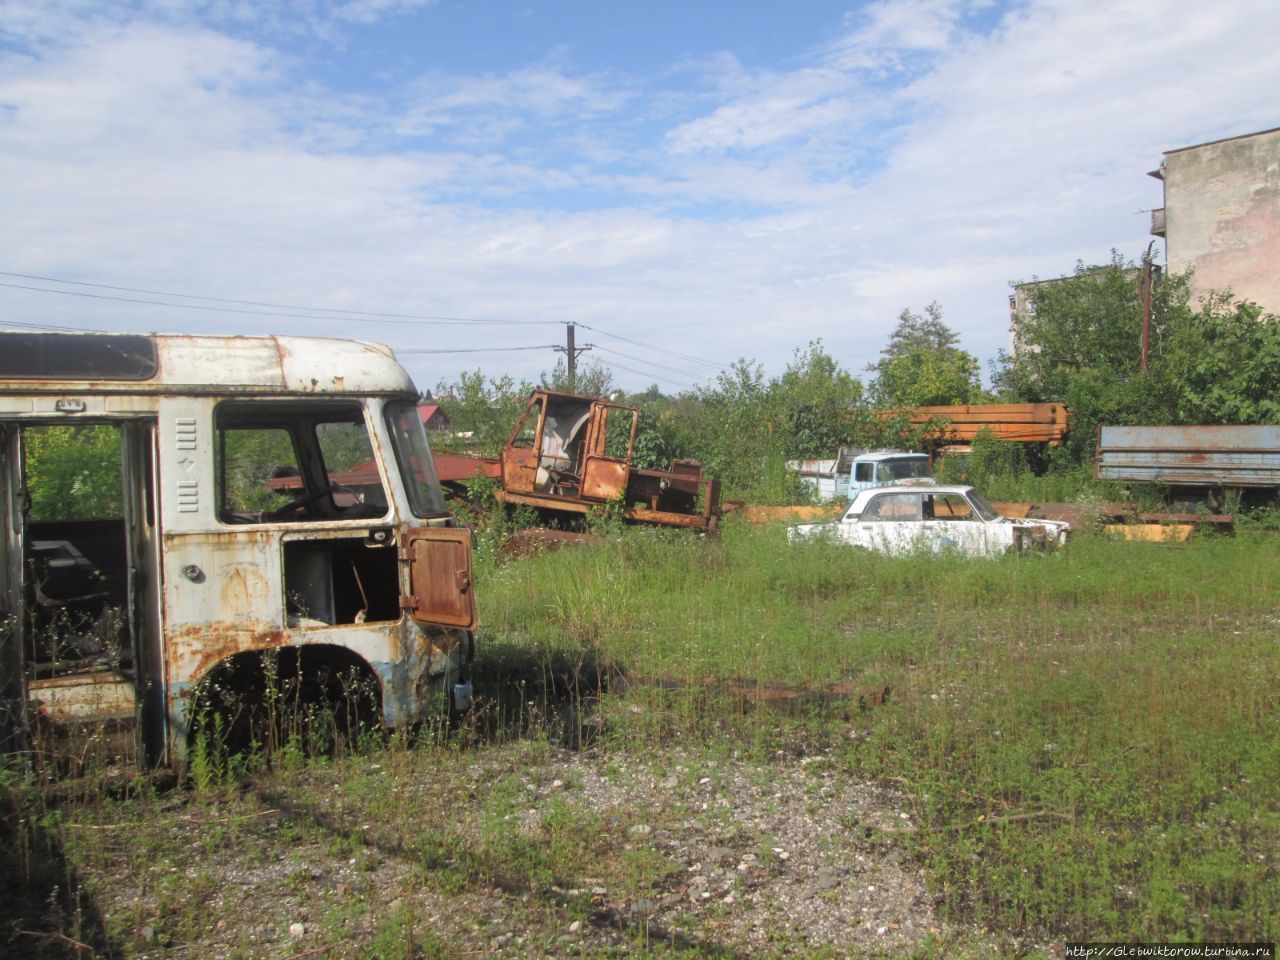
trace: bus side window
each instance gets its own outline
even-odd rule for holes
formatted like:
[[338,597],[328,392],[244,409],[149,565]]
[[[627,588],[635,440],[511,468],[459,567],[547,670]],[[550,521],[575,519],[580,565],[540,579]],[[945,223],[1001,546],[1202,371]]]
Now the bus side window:
[[304,485],[291,435],[287,430],[277,427],[233,427],[220,429],[218,441],[219,517],[225,523],[258,523],[268,514],[285,506],[304,492]]

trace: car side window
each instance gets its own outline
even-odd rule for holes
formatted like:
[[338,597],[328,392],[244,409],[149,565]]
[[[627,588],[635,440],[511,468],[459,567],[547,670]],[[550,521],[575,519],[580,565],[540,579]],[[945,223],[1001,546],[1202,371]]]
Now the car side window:
[[856,482],[871,482],[873,478],[873,464],[869,463],[858,463],[854,464],[855,474],[854,478]]
[[933,518],[940,520],[976,520],[972,507],[964,497],[957,494],[946,494],[925,498],[932,503],[927,503],[925,507],[925,516],[929,518],[931,509]]
[[919,520],[921,515],[921,497],[916,494],[893,493],[883,494],[872,499],[862,514],[862,520],[872,522],[899,522]]

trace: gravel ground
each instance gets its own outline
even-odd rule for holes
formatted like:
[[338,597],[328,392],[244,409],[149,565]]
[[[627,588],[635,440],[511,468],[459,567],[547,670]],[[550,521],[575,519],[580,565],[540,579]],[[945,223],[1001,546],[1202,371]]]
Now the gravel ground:
[[[657,930],[693,939],[714,931],[715,940],[739,950],[831,947],[840,952],[873,950],[902,954],[943,932],[922,881],[893,843],[867,839],[868,826],[911,827],[903,799],[880,788],[840,777],[823,757],[759,767],[736,759],[692,758],[678,751],[666,759],[662,773],[641,762],[603,769],[589,757],[566,757],[546,770],[530,799],[573,788],[602,816],[620,815],[633,823],[625,832],[625,846],[649,846],[680,867],[660,895],[630,901],[597,893],[617,912],[639,918]],[[528,811],[528,821],[537,821],[540,806],[533,802]]]
[[[115,866],[86,877],[120,953],[135,956],[263,957],[422,956],[628,956],[646,943],[654,953],[712,957],[982,955],[995,951],[988,937],[942,923],[916,866],[899,841],[913,825],[909,802],[896,792],[856,779],[828,755],[762,761],[692,749],[645,755],[581,752],[518,744],[483,748],[448,766],[450,804],[460,796],[482,797],[500,780],[519,791],[517,801],[495,829],[546,840],[549,811],[579,811],[598,833],[591,848],[608,851],[610,865],[534,896],[517,885],[463,883],[453,891],[422,883],[422,851],[376,839],[378,816],[402,817],[409,837],[416,813],[443,795],[428,763],[416,759],[399,771],[374,759],[349,761],[380,791],[377,805],[352,794],[351,767],[309,767],[291,788],[265,791],[196,810],[180,797],[154,845],[169,852],[149,861],[124,851]],[[461,808],[450,821],[466,843],[494,836],[495,823]],[[403,950],[408,933],[394,926],[397,917],[412,916],[412,928],[430,933],[432,949]],[[626,884],[616,868],[630,856],[650,866],[642,882]],[[236,840],[219,840],[218,824],[236,821]],[[110,825],[82,826],[105,841]]]

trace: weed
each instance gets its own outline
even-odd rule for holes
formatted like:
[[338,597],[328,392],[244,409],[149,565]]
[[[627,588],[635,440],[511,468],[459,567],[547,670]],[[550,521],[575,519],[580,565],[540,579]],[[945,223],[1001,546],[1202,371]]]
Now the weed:
[[[486,621],[499,637],[516,638],[536,657],[590,651],[628,681],[594,703],[607,749],[634,751],[688,737],[733,744],[761,757],[794,739],[841,744],[844,764],[910,785],[921,826],[909,839],[925,863],[946,914],[1012,930],[1136,939],[1178,936],[1229,939],[1275,933],[1280,895],[1268,878],[1280,840],[1273,779],[1257,772],[1280,763],[1280,727],[1269,703],[1280,657],[1274,641],[1280,546],[1261,535],[1202,539],[1183,551],[1080,537],[1050,563],[858,556],[836,544],[788,545],[779,531],[727,525],[721,544],[689,544],[630,530],[624,537],[510,567],[484,592]],[[764,691],[772,683],[799,695],[833,685],[851,692],[786,714],[715,687]],[[868,708],[855,692],[884,685],[894,691],[887,705]]]

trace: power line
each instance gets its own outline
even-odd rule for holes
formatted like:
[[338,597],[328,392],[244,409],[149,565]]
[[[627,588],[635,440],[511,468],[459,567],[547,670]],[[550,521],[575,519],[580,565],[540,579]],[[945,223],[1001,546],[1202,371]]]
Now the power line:
[[[500,319],[389,313],[317,307],[200,295],[105,284],[5,271],[0,271],[0,276],[26,280],[143,295],[130,297],[33,286],[26,284],[0,282],[0,287],[99,300],[218,313],[305,320],[323,319],[312,314],[329,314],[328,318],[350,322],[413,325],[539,325],[558,324],[564,321]],[[727,369],[726,365],[616,334],[582,323],[577,323],[584,329],[651,351],[719,370]],[[154,296],[203,301],[207,303],[176,303],[146,299]],[[660,366],[637,358],[630,358],[637,362]],[[286,313],[277,311],[307,311],[303,313]],[[243,307],[266,307],[265,311]],[[212,306],[208,304],[225,304],[229,306]],[[675,371],[691,376],[685,371]]]
[[448,349],[422,348],[392,348],[396,354],[416,355],[441,354],[457,354],[524,351],[556,349],[556,345],[552,344],[542,345],[507,347]]
[[667,377],[664,377],[622,365],[612,361],[608,366],[611,370],[616,369],[632,373],[647,379],[661,381],[679,387],[687,389],[692,389],[694,385],[686,382],[677,381]]
[[707,360],[659,347],[652,344],[604,331],[581,322],[579,326],[597,333],[638,346],[691,362],[702,364],[720,370],[727,369],[727,365]]
[[184,304],[66,290],[53,290],[25,285],[0,282],[0,287],[20,289],[61,295],[103,300],[218,313],[306,320],[330,319],[341,320],[353,323],[374,323],[408,325],[463,325],[482,324],[486,325],[539,324],[555,323],[548,321],[484,320],[459,318],[417,319],[378,319],[343,314],[327,318],[320,318],[313,315],[285,313],[266,310],[252,310],[229,307],[219,307],[200,304]]
[[695,379],[701,379],[701,376],[685,370],[668,366],[629,355],[612,349],[597,345],[592,345],[597,349],[632,361],[672,372]]
[[[189,294],[112,285],[1,271],[0,276],[50,283],[79,286],[120,292],[250,306],[333,314],[335,319],[355,319],[361,317],[387,321],[416,321],[434,323],[465,323],[516,325],[555,324],[560,321],[496,319],[375,312],[277,303]],[[74,291],[52,290],[15,284],[0,283],[1,286],[67,295],[93,296]],[[126,302],[155,303],[148,301],[100,296],[99,299],[122,299]],[[188,305],[164,303],[160,305],[181,307]]]
[[8,319],[0,319],[0,326],[11,327],[17,327],[60,332],[103,332],[91,329],[87,330],[81,328]]

